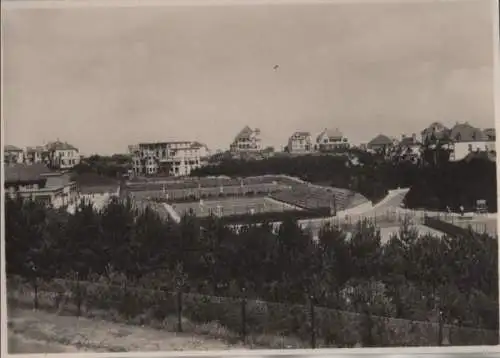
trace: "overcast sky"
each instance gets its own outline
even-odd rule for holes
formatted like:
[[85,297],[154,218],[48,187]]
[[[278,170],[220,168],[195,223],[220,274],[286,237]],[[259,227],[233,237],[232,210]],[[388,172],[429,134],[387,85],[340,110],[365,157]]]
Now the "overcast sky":
[[208,144],[212,150],[227,148],[236,133],[245,125],[261,128],[265,143],[280,148],[294,130],[308,130],[315,134],[325,127],[338,128],[355,142],[368,141],[379,133],[396,136],[418,132],[436,119],[450,126],[461,120],[483,128],[494,126],[493,97],[493,33],[491,3],[486,0],[408,3],[221,6],[35,9],[3,9],[4,89],[3,105],[6,143],[20,146],[35,145],[59,138],[77,146],[84,154],[126,152],[128,144],[144,141],[198,140]]

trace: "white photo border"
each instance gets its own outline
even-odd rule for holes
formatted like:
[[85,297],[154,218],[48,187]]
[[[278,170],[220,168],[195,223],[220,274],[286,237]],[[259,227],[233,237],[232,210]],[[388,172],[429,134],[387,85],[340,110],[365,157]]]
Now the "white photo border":
[[[389,348],[339,348],[317,349],[261,350],[253,350],[197,351],[137,352],[115,353],[71,353],[9,354],[7,348],[8,337],[7,325],[6,279],[5,266],[5,228],[3,216],[4,210],[4,185],[0,189],[1,234],[0,247],[0,325],[1,347],[0,356],[27,357],[35,358],[42,357],[63,357],[113,358],[200,357],[206,358],[227,357],[330,357],[365,357],[369,356],[398,358],[405,357],[498,357],[500,353],[500,346],[427,347]],[[1,0],[1,9],[60,8],[95,7],[176,6],[235,6],[273,4],[277,5],[288,4],[341,3],[387,3],[400,2],[409,3],[416,2],[491,1],[493,21],[494,74],[493,78],[495,90],[494,98],[495,102],[495,128],[500,127],[500,30],[499,15],[500,7],[499,0]],[[4,158],[5,128],[3,117],[3,106],[0,105],[1,115],[0,128],[1,158]],[[500,205],[498,177],[500,169],[497,160],[497,201]],[[3,45],[1,51],[0,65],[1,73],[0,78],[3,78]],[[3,103],[3,84],[0,90],[0,103]],[[3,163],[0,178],[3,184],[4,178]],[[500,144],[497,140],[496,147],[497,153],[500,148]],[[1,31],[1,43],[3,44],[3,31]],[[500,231],[500,223],[497,222],[497,230]],[[4,14],[2,10],[2,23]]]

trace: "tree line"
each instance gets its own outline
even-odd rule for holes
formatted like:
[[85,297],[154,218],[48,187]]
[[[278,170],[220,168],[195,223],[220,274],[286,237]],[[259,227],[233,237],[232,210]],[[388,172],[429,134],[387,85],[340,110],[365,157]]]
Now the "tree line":
[[268,301],[304,304],[313,297],[317,305],[338,309],[413,320],[430,320],[440,309],[446,323],[498,330],[498,241],[489,235],[471,232],[463,237],[420,236],[409,222],[404,222],[399,233],[383,244],[379,230],[368,222],[361,222],[350,232],[328,225],[322,228],[317,242],[291,218],[285,218],[277,232],[270,224],[244,226],[237,231],[213,217],[202,223],[193,215],[185,215],[179,223],[163,220],[152,208],[137,209],[130,200],[112,200],[102,211],[96,211],[90,203],[82,203],[74,215],[33,201],[5,198],[6,256],[7,275],[20,275],[28,280],[78,277],[82,280],[104,277],[112,271],[122,274],[130,285],[147,285],[151,287],[212,295],[238,297],[243,295]]
[[[354,190],[375,203],[386,196],[389,190],[409,186],[410,190],[405,200],[406,207],[414,209],[447,210],[458,211],[461,205],[467,210],[475,210],[477,200],[486,200],[490,212],[497,212],[496,163],[487,159],[479,158],[454,162],[449,161],[447,152],[425,149],[422,154],[422,160],[417,164],[404,160],[388,160],[383,152],[373,154],[360,151],[353,151],[345,155],[307,155],[296,157],[286,157],[278,156],[257,161],[226,159],[214,164],[194,170],[191,175],[196,176],[226,175],[236,177],[253,176],[269,174],[284,174],[298,177],[309,182]],[[352,163],[352,156],[357,157],[357,163]]]

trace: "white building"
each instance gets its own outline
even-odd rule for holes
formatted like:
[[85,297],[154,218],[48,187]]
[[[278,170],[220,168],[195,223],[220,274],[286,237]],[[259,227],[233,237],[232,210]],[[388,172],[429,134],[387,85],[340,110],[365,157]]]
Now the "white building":
[[17,147],[12,145],[5,145],[4,148],[4,163],[9,164],[19,164],[24,162],[24,153],[23,149]]
[[465,123],[458,123],[451,129],[450,136],[453,141],[453,151],[450,159],[456,161],[464,159],[471,152],[496,152],[495,143],[495,137],[490,135],[489,135],[480,129],[472,126],[467,122]]
[[253,130],[250,127],[246,126],[238,133],[233,142],[230,146],[230,152],[256,152],[262,150],[261,138],[261,134],[260,129],[257,128]]
[[207,146],[198,142],[188,141],[178,141],[174,142],[142,143],[128,147],[133,160],[133,174],[142,176],[161,175],[186,176],[190,174],[193,169],[199,168],[206,164],[207,159],[210,154]]
[[52,172],[48,167],[41,163],[31,164],[32,165],[22,164],[14,164],[4,166],[5,174],[4,189],[7,196],[14,198],[19,195],[22,198],[42,201],[47,204],[52,204],[56,208],[69,205],[75,202],[78,194],[78,188],[76,183],[72,181],[69,175],[58,172]]
[[46,150],[49,154],[50,159],[52,167],[55,168],[64,170],[65,169],[70,169],[80,163],[81,157],[77,148],[70,144],[57,140],[57,141],[50,143],[46,145]]
[[344,151],[350,148],[350,144],[348,140],[339,129],[325,129],[317,136],[316,141],[315,149],[321,152],[331,152]]
[[312,135],[308,132],[298,131],[291,136],[288,141],[288,153],[297,153],[299,154],[304,153],[309,153],[313,151],[314,147],[312,143]]

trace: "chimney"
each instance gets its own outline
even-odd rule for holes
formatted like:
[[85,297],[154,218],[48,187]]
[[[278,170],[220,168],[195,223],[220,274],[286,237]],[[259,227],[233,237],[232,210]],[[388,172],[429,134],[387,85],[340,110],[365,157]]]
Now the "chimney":
[[413,132],[412,137],[413,142],[416,142],[416,133],[414,133]]

